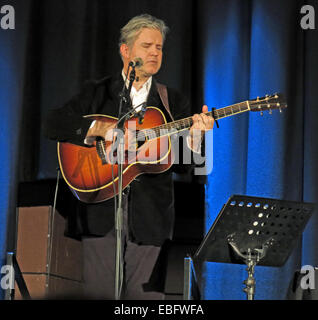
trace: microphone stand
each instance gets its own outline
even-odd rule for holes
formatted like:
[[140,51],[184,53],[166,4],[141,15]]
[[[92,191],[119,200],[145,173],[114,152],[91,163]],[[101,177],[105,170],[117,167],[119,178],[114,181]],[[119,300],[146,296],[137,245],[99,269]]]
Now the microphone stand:
[[127,90],[126,83],[127,77],[126,77],[124,85],[121,93],[120,94],[119,117],[118,118],[117,129],[121,129],[123,134],[119,135],[119,139],[120,139],[117,152],[118,170],[118,204],[115,216],[116,244],[115,276],[115,299],[118,300],[121,298],[121,293],[124,275],[123,268],[124,263],[123,263],[122,240],[123,212],[123,204],[122,200],[123,196],[123,167],[125,159],[125,149],[124,151],[125,143],[124,137],[125,129],[125,122],[128,117],[129,119],[129,112],[122,116],[122,108],[124,104],[127,110],[128,106],[129,107],[128,103],[132,85],[136,78],[135,67],[134,65],[129,64],[127,72],[127,75],[130,67],[132,67],[129,78],[129,85]]

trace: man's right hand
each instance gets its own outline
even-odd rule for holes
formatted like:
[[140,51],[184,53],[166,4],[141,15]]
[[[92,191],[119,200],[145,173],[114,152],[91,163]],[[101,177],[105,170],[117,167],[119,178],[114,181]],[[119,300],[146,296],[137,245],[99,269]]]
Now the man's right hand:
[[100,137],[104,139],[106,139],[107,134],[108,130],[113,129],[116,127],[116,123],[110,123],[103,121],[99,120],[95,120],[93,124],[89,129],[86,136],[85,141],[87,141],[91,142],[90,145],[98,137]]
[[[99,120],[95,120],[88,131],[85,140],[85,144],[89,145],[93,144],[97,137],[100,137],[106,141],[107,141],[106,146],[106,155],[107,163],[109,160],[109,156],[113,150],[112,145],[115,141],[118,134],[118,129],[116,129],[116,123],[109,123]],[[124,148],[126,151],[135,152],[137,148],[136,131],[132,130],[126,128],[124,136],[125,146]]]

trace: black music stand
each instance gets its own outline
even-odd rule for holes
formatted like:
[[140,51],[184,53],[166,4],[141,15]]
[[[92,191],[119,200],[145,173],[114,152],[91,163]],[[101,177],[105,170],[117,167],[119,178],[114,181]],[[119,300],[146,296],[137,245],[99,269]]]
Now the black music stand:
[[243,291],[246,292],[248,300],[254,300],[255,288],[254,269],[256,264],[266,266],[279,267],[283,266],[289,257],[314,210],[314,204],[256,197],[239,195],[232,195],[223,207],[209,231],[194,255],[193,259],[201,261],[241,264],[245,263],[247,265],[248,277],[244,282],[246,286]]

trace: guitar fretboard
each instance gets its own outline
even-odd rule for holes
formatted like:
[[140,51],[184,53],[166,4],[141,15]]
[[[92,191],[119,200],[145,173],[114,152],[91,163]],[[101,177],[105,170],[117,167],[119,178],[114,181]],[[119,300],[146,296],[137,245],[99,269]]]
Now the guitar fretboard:
[[[164,124],[159,126],[148,129],[141,130],[148,140],[154,139],[160,137],[173,134],[190,128],[193,123],[192,117],[188,117],[183,119]],[[250,110],[248,101],[239,103],[205,113],[209,116],[213,116],[215,120],[221,119],[227,117],[240,113],[245,112]]]

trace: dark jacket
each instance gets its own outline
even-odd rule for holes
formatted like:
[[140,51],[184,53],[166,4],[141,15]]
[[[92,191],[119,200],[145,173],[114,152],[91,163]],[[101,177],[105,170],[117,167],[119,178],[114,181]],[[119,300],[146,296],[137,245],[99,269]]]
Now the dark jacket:
[[[172,237],[174,218],[174,206],[172,169],[160,174],[142,174],[130,184],[129,201],[129,228],[131,240],[137,243],[144,244],[160,245],[167,239]],[[61,141],[66,141],[76,144],[82,145],[92,120],[83,117],[83,115],[96,114],[104,114],[117,117],[119,105],[119,94],[123,86],[123,80],[120,75],[116,77],[107,77],[101,80],[87,82],[79,94],[74,97],[62,107],[50,111],[46,119],[44,126],[45,135],[50,139]],[[114,222],[114,200],[111,199],[97,204],[86,204],[79,202],[73,212],[68,217],[68,226],[73,226],[66,232],[70,236],[102,236],[112,229]],[[169,105],[174,120],[189,117],[189,105],[187,99],[176,91],[168,88]],[[154,78],[152,84],[146,105],[159,107],[166,115],[167,121],[171,121],[163,106],[155,84]]]

